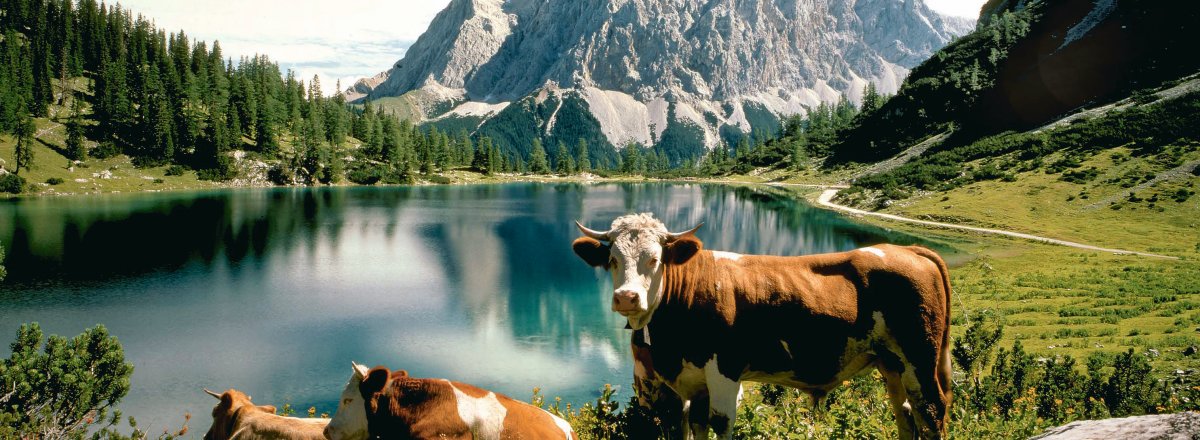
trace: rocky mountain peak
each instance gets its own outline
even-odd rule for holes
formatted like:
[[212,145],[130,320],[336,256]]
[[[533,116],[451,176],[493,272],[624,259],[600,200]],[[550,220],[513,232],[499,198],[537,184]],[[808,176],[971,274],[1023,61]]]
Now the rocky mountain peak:
[[719,127],[729,125],[748,133],[752,128],[743,105],[748,102],[778,116],[800,113],[823,102],[835,101],[844,94],[855,100],[869,81],[885,92],[895,91],[910,69],[956,36],[972,29],[972,21],[944,17],[930,10],[922,0],[453,0],[378,84],[356,83],[353,98],[369,96],[372,100],[423,91],[421,116],[435,119],[444,99],[458,106],[464,101],[498,105],[550,90],[580,94],[614,146],[629,141],[651,143],[667,125],[667,112],[704,129],[706,144],[720,142]]

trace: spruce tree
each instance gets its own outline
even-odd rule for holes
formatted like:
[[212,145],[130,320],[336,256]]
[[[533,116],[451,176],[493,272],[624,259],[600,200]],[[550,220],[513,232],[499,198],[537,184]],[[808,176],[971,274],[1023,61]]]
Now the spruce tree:
[[579,138],[576,150],[577,164],[578,171],[582,173],[586,173],[591,171],[591,162],[590,160],[587,141],[583,138]]
[[530,172],[536,174],[548,174],[550,170],[545,151],[543,147],[540,139],[536,138],[532,141],[530,161]]
[[270,122],[270,118],[263,114],[257,120],[257,125],[255,128],[255,139],[256,145],[260,153],[269,158],[277,157],[279,153],[279,145],[274,132],[274,128]]
[[474,157],[471,164],[473,169],[481,173],[490,174],[490,161],[491,139],[485,136],[479,139],[478,145],[474,153]]
[[558,150],[556,156],[556,172],[563,175],[569,175],[575,173],[575,165],[570,153],[565,143],[560,141]]
[[861,107],[861,112],[865,113],[873,111],[881,107],[884,103],[886,101],[884,97],[878,93],[874,83],[868,82],[864,89]]
[[84,138],[83,127],[81,119],[81,101],[75,98],[72,102],[72,114],[67,123],[67,138],[65,144],[68,159],[75,160],[81,160],[85,158],[86,154],[86,148],[84,144]]
[[33,142],[36,131],[36,127],[32,118],[25,114],[17,125],[16,136],[17,140],[14,153],[14,159],[15,165],[14,174],[19,175],[21,169],[30,170],[33,164],[34,160]]
[[488,156],[488,174],[493,174],[498,171],[502,171],[501,164],[501,154],[500,149],[489,141]]

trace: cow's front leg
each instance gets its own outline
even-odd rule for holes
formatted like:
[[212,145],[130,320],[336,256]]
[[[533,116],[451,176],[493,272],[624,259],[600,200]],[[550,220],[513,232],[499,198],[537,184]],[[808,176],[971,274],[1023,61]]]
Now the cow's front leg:
[[708,414],[709,424],[715,433],[718,439],[732,439],[737,407],[741,397],[742,389],[739,381],[725,376],[719,372],[714,361],[705,368],[705,376],[709,393],[709,409]]
[[709,439],[709,416],[710,400],[707,392],[702,392],[694,395],[683,403],[683,438],[691,440],[696,439]]
[[631,349],[634,360],[634,378],[633,387],[637,397],[638,411],[631,417],[628,435],[632,438],[657,438],[678,439],[684,431],[681,430],[686,419],[682,417],[683,402],[674,390],[670,388],[654,369],[650,347],[644,340],[644,332],[632,332]]

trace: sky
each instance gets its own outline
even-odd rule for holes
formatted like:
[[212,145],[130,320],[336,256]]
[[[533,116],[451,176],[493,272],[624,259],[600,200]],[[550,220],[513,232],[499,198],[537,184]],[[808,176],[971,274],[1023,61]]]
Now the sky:
[[[267,54],[284,70],[292,69],[307,82],[315,75],[319,78],[325,94],[334,93],[338,79],[344,89],[360,78],[372,76],[388,69],[425,30],[435,15],[448,4],[449,0],[224,0],[119,0],[123,7],[154,20],[158,26],[172,32],[183,29],[190,38],[209,42],[218,40],[226,57],[252,56],[256,54]],[[975,17],[985,0],[925,0],[931,8],[944,14]]]

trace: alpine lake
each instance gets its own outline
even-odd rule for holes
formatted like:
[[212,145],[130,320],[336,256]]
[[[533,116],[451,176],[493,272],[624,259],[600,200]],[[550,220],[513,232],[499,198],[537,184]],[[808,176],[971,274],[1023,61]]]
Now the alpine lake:
[[606,383],[618,389],[619,401],[628,401],[632,371],[626,322],[610,310],[611,282],[608,273],[586,266],[571,250],[570,243],[580,235],[573,220],[603,231],[616,216],[651,211],[674,232],[705,222],[697,234],[707,249],[759,254],[792,255],[844,251],[883,242],[928,245],[947,256],[953,249],[862,223],[810,205],[792,188],[686,183],[513,183],[460,186],[282,188],[0,199],[0,240],[6,251],[9,276],[0,289],[0,360],[10,355],[8,346],[22,323],[37,321],[45,333],[70,337],[100,323],[119,339],[134,370],[130,392],[118,406],[151,433],[182,425],[184,414],[190,412],[192,433],[207,430],[215,400],[202,391],[236,388],[249,393],[257,404],[290,405],[302,416],[308,407],[332,414],[354,362],[407,370],[412,376],[448,378],[481,386],[527,402],[536,386],[543,395],[579,405],[597,398]]

